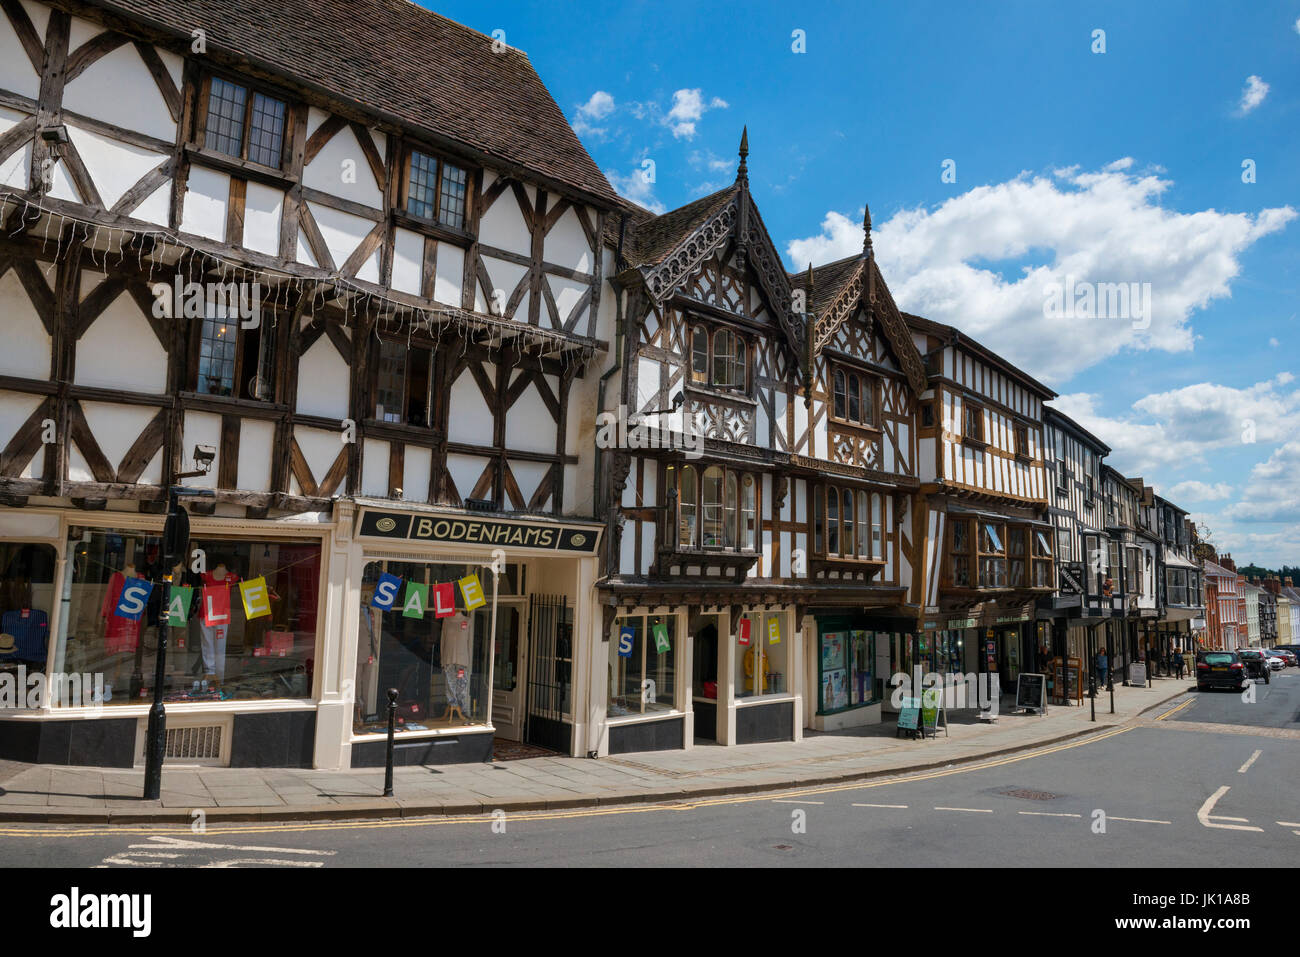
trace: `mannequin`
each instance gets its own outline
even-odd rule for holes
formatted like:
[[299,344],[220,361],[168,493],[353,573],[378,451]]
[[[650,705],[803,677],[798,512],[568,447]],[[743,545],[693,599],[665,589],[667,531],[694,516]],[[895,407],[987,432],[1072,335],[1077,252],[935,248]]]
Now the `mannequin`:
[[460,611],[442,620],[441,641],[441,659],[447,691],[447,706],[442,717],[447,721],[453,720],[453,713],[465,724],[471,723],[464,712],[468,707],[468,694],[470,675],[471,645],[471,634],[470,619]]
[[[211,625],[204,624],[200,616],[201,645],[202,657],[205,679],[211,684],[219,685],[223,682],[226,662],[226,642],[229,624]],[[202,574],[203,586],[233,585],[238,583],[240,577],[228,569],[224,562],[218,562],[213,570]]]
[[358,638],[356,719],[358,726],[379,716],[378,689],[380,641],[382,633],[382,611],[369,605],[374,591],[374,585],[365,585],[361,591],[360,629]]
[[127,655],[134,655],[138,647],[145,616],[141,616],[140,620],[133,620],[117,615],[116,610],[127,578],[140,578],[133,561],[125,564],[122,571],[113,573],[110,577],[101,610],[104,631],[103,645],[106,661],[103,700],[107,702],[112,700],[114,684],[118,684],[118,672]]

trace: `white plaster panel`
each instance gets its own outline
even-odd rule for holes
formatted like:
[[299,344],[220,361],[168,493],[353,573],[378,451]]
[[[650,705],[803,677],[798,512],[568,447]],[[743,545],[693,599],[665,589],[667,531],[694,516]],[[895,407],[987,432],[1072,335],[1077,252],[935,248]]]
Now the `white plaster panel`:
[[391,285],[393,289],[414,295],[420,296],[423,272],[423,260],[424,238],[420,234],[398,227],[395,231],[395,242],[392,279]]
[[301,232],[300,231],[297,241],[297,261],[315,267],[320,266]]
[[271,491],[271,463],[274,450],[274,423],[248,418],[242,418],[238,459],[238,488],[250,491]]
[[310,106],[308,113],[308,118],[306,126],[306,136],[309,140],[314,131],[330,116],[326,112],[314,106]]
[[40,77],[22,45],[7,16],[0,18],[0,87],[35,99],[39,96]]
[[[315,481],[320,484],[344,447],[340,433],[298,426],[295,429],[295,438]],[[348,493],[346,478],[335,492],[340,495]]]
[[28,174],[31,162],[32,144],[30,140],[0,163],[0,183],[9,186],[25,190],[28,188]]
[[63,104],[66,109],[167,141],[175,141],[176,125],[150,72],[132,44],[125,44],[96,61],[65,88]]
[[556,422],[531,382],[508,411],[505,431],[507,448],[526,451],[554,453],[556,448]]
[[[555,276],[546,276],[545,280],[549,283],[552,295],[556,303],[561,323],[566,325],[571,318],[570,314],[589,289],[589,285]],[[585,331],[585,324],[579,316],[579,323],[577,327],[580,331]]]
[[531,236],[513,189],[506,188],[480,217],[479,238],[481,243],[526,256],[531,256]]
[[638,358],[636,387],[637,391],[635,409],[630,411],[642,411],[649,409],[657,408],[657,397],[660,386],[661,370],[660,363],[652,359],[642,356]]
[[452,442],[480,445],[490,445],[493,432],[493,417],[485,404],[483,396],[471,372],[467,368],[453,383],[450,395],[448,429],[448,440]]
[[349,405],[350,375],[349,366],[327,336],[321,335],[299,361],[297,409],[306,414],[324,416],[341,419],[347,417]]
[[432,449],[407,445],[404,451],[403,474],[403,500],[410,502],[427,502],[432,469]]
[[367,219],[314,203],[308,203],[309,207],[318,225],[323,238],[336,266],[341,267],[362,240],[373,228],[375,224]]
[[389,442],[366,438],[363,447],[362,475],[361,479],[362,485],[361,494],[368,496],[387,497],[389,489],[388,483],[389,461]]
[[283,190],[250,181],[247,185],[243,238],[243,247],[272,256],[278,256],[284,196]]
[[106,208],[114,206],[124,193],[149,172],[163,163],[167,158],[164,154],[142,148],[68,124],[69,135],[84,163]]
[[655,558],[655,544],[656,522],[645,522],[642,527],[641,550],[641,560],[640,569],[647,570],[653,565]]
[[224,242],[230,181],[230,175],[194,165],[189,174],[183,208],[181,230],[188,233]]
[[564,465],[563,470],[563,480],[564,500],[566,511],[581,514],[589,514],[592,506],[592,490],[588,489],[583,496],[581,501],[578,500],[577,484],[578,468],[573,465]]
[[71,179],[64,163],[60,161],[51,168],[51,185],[48,193],[51,197],[83,205],[85,201]]
[[344,126],[333,135],[303,171],[303,185],[364,205],[376,208],[382,208],[383,196],[359,143],[350,126]]
[[169,224],[170,214],[170,198],[172,183],[168,180],[150,195],[130,214],[131,218],[154,224],[165,226]]
[[[195,445],[206,445],[220,451],[220,444],[222,421],[221,416],[215,414],[189,411],[184,414],[182,457],[183,466],[188,470],[193,464],[192,456]],[[215,461],[210,472],[186,480],[186,484],[206,488],[215,488],[220,463]]]
[[373,253],[362,263],[355,274],[357,280],[380,284],[380,266],[381,250],[378,246]]
[[82,402],[82,408],[91,432],[107,460],[116,469],[127,452],[157,413],[157,409],[140,406],[93,402]]
[[[19,429],[41,404],[45,397],[15,392],[0,392],[0,448],[5,447]],[[26,464],[19,477],[26,478],[43,478],[44,446],[36,450],[32,460]]]
[[485,458],[457,453],[449,453],[447,457],[447,469],[457,490],[462,498],[469,497],[489,461]]
[[465,251],[461,248],[446,242],[439,242],[437,249],[437,259],[434,292],[433,298],[437,301],[449,305],[459,307],[461,303]]
[[[544,253],[544,261],[581,272],[588,273],[592,271],[593,261],[592,251],[575,210],[571,206],[562,215],[545,238]],[[596,220],[592,211],[588,211],[589,219],[593,224]]]
[[167,355],[136,301],[124,291],[92,323],[77,344],[75,380],[78,384],[148,393],[166,392]]
[[19,0],[21,6],[25,9],[38,37],[43,41],[44,40],[49,18],[50,9],[47,5],[30,0]]
[[43,380],[49,379],[52,341],[15,271],[11,269],[0,276],[0,314],[3,318],[4,330],[4,348],[0,350],[0,373]]
[[[484,255],[482,260],[492,284],[491,300],[488,305],[488,311],[494,315],[501,315],[516,286],[528,271],[526,267]],[[527,319],[527,308],[523,303],[515,313],[516,318]]]
[[516,460],[510,463],[510,468],[524,500],[520,507],[526,507],[540,483],[550,470],[550,466],[543,463],[520,461]]
[[619,574],[634,574],[636,570],[635,536],[630,523],[624,530],[620,544],[620,561]]
[[70,18],[68,48],[70,52],[74,52],[86,42],[105,31],[103,26],[83,18],[74,16]]

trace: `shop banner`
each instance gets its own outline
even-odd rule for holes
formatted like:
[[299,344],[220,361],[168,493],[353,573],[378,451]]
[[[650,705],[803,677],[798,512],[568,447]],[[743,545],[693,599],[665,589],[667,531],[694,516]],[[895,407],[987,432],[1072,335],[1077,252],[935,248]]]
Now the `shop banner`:
[[202,624],[209,627],[228,625],[230,621],[230,598],[228,585],[208,585],[203,587],[202,594]]
[[635,638],[635,630],[630,626],[622,626],[619,631],[619,637],[618,652],[620,656],[626,658],[631,656],[633,650]]
[[779,644],[781,639],[780,628],[780,619],[777,617],[770,617],[767,624],[769,644]]
[[742,646],[747,646],[750,644],[751,628],[751,622],[749,618],[741,618],[739,622],[738,643]]
[[370,606],[386,611],[391,610],[395,600],[402,581],[400,577],[387,573],[382,573],[376,585],[374,594],[370,602]]
[[239,583],[240,594],[246,617],[250,620],[271,615],[271,609],[269,595],[265,577],[260,577]]
[[408,580],[406,587],[406,594],[402,612],[404,617],[422,620],[425,616],[428,603],[429,585]]
[[460,589],[465,602],[466,610],[471,611],[487,604],[477,574],[472,573],[459,581]]
[[174,627],[186,627],[192,602],[194,588],[185,586],[171,586],[168,600],[167,619],[168,625]]
[[434,585],[434,600],[435,618],[449,617],[455,613],[454,583],[438,583]]
[[154,584],[147,580],[131,577],[126,577],[115,611],[115,615],[133,621],[139,621],[146,607]]
[[656,649],[659,654],[667,653],[671,647],[666,626],[663,622],[653,625],[653,633],[656,645]]

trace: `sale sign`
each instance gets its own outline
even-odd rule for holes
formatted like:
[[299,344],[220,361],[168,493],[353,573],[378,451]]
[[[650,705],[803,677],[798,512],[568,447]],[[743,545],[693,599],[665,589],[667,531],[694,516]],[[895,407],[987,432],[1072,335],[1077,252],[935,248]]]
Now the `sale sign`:
[[472,573],[466,577],[458,581],[465,603],[466,611],[472,611],[487,604],[477,575]]
[[125,581],[117,605],[114,610],[116,615],[134,621],[139,621],[145,609],[153,587],[152,582],[143,579],[128,577]]
[[416,619],[423,619],[427,610],[429,588],[428,584],[407,581],[406,595],[403,607],[403,616]]
[[209,627],[225,625],[230,624],[230,600],[229,589],[227,585],[204,586],[202,593],[202,624]]
[[434,584],[434,600],[435,618],[441,618],[448,617],[455,613],[454,585],[450,582]]
[[741,618],[739,622],[738,637],[738,643],[742,646],[749,646],[751,638],[751,620],[748,618]]
[[370,603],[371,606],[386,611],[391,610],[397,595],[402,579],[398,576],[387,573],[382,573],[376,585],[374,593]]
[[239,587],[246,618],[250,620],[272,614],[267,584],[264,575],[259,577],[240,583]]
[[193,588],[185,586],[174,586],[170,588],[168,600],[167,619],[168,625],[174,627],[184,627],[187,622],[193,597]]

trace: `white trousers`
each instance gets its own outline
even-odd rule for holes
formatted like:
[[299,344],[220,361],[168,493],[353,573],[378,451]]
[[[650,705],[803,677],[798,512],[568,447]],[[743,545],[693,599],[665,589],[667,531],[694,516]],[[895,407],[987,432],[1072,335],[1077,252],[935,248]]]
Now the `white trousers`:
[[224,680],[226,652],[227,625],[218,625],[212,626],[200,624],[201,638],[201,652],[205,674],[215,674],[218,681]]

